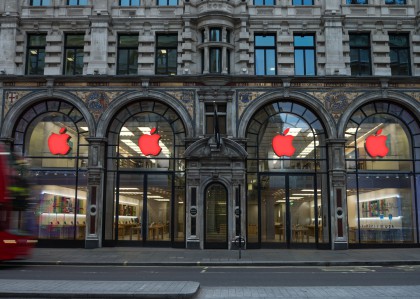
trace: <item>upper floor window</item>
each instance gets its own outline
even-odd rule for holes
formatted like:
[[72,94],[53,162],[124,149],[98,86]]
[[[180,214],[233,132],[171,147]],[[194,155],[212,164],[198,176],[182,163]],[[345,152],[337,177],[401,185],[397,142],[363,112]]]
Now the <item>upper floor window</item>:
[[224,103],[217,104],[211,103],[212,104],[209,103],[205,104],[205,110],[206,134],[212,134],[215,132],[216,126],[218,129],[220,134],[226,134],[226,121],[227,111],[226,104]]
[[139,6],[140,4],[140,0],[120,0],[120,4],[118,5],[123,6]]
[[275,5],[275,0],[254,0],[254,5],[266,6],[267,4],[267,6],[270,5]]
[[156,74],[163,74],[176,75],[177,71],[177,54],[178,38],[177,34],[169,34],[165,35],[157,35],[156,48]]
[[346,4],[368,4],[368,0],[346,0]]
[[315,70],[315,37],[312,35],[294,35],[294,44],[295,66],[295,75],[315,75],[316,71]]
[[406,4],[406,0],[385,0],[385,4],[391,4],[404,5]]
[[46,35],[44,34],[28,35],[27,58],[26,74],[30,75],[44,75],[45,59]]
[[359,76],[362,75],[371,75],[371,67],[370,44],[370,38],[369,34],[350,34],[350,61],[351,75]]
[[222,69],[222,49],[217,47],[211,47],[209,50],[209,60],[210,58],[209,67],[209,72],[212,73],[221,73]]
[[391,75],[411,75],[410,64],[410,55],[409,38],[408,34],[389,34],[389,40],[391,68]]
[[79,6],[88,5],[88,0],[68,0],[67,3],[67,5],[72,5]]
[[306,5],[314,5],[314,1],[312,0],[293,0],[292,3],[292,4],[297,6]]
[[64,73],[66,75],[81,75],[83,72],[83,62],[84,34],[68,34],[65,38],[65,51],[64,64],[65,62]]
[[276,50],[275,43],[276,43],[274,35],[255,35],[255,75],[276,75]]
[[52,0],[31,0],[30,3],[31,6],[49,6],[51,1]]
[[209,33],[210,33],[209,40],[210,41],[217,42],[221,42],[222,40],[222,30],[219,28],[210,28]]
[[117,64],[117,75],[122,75],[137,74],[138,70],[138,35],[120,35],[118,39],[118,50],[117,57],[118,55]]
[[178,0],[157,0],[157,5],[160,6],[174,6],[178,5]]

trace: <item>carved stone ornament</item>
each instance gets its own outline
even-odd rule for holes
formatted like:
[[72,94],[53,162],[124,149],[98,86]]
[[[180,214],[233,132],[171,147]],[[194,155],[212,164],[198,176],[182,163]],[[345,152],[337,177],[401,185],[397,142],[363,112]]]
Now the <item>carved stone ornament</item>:
[[207,137],[199,140],[195,142],[186,149],[185,154],[186,159],[208,159],[217,158],[240,159],[246,159],[247,153],[243,147],[239,144],[227,138],[221,138],[220,146],[218,149],[214,137]]

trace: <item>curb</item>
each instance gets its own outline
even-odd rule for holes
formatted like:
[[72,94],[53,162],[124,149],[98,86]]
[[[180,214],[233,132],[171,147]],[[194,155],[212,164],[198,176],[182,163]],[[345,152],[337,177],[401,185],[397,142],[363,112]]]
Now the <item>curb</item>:
[[213,266],[256,266],[267,267],[290,266],[368,266],[387,266],[410,265],[420,265],[420,261],[418,260],[413,261],[401,260],[396,260],[392,261],[298,261],[300,262],[292,261],[277,262],[257,261],[228,261],[224,262],[216,261],[215,262],[209,261],[185,262],[130,262],[126,261],[122,262],[106,262],[102,263],[88,262],[54,261],[8,261],[3,263],[3,265],[30,265],[57,266],[55,265],[72,266],[139,266],[150,267],[154,266],[177,267],[188,267]]

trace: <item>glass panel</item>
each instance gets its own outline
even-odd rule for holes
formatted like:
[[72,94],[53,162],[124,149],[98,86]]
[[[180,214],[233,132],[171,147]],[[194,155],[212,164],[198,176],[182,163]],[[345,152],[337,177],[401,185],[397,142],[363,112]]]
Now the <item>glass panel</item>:
[[266,50],[266,74],[269,75],[275,75],[276,73],[276,62],[275,51],[273,50]]
[[221,29],[217,28],[210,28],[210,41],[221,41]]
[[225,244],[227,240],[227,194],[226,190],[223,185],[217,184],[213,184],[207,188],[205,196],[206,204],[205,226],[206,228],[205,232],[206,234],[205,239],[206,243],[221,243]]
[[297,47],[313,47],[314,45],[314,36],[294,36],[294,46]]
[[169,34],[167,35],[158,35],[157,38],[157,46],[160,47],[177,47],[178,41],[178,36],[175,34]]
[[37,227],[35,233],[39,239],[77,239],[85,239],[86,215],[86,181],[85,176],[80,179],[81,188],[77,192],[76,198],[76,172],[68,171],[57,171],[53,172],[39,171],[32,171],[31,181],[33,182],[32,188],[33,194],[35,194],[38,219],[37,220]]
[[305,50],[305,67],[306,67],[305,71],[305,75],[315,75],[315,55],[314,50]]
[[[289,176],[289,197],[288,197],[290,205],[290,226],[291,230],[290,239],[290,243],[315,243],[315,236],[316,234],[320,235],[321,231],[317,231],[319,227],[315,217],[315,204],[316,202],[313,176]],[[319,210],[321,206],[319,202]]]
[[[414,243],[414,235],[413,204],[414,200],[412,190],[412,180],[410,176],[401,174],[397,175],[369,174],[369,176],[359,175],[359,196],[358,205],[356,194],[354,194],[354,184],[349,184],[350,190],[348,195],[349,226],[354,231],[350,236],[352,241],[356,238],[355,242],[357,242],[358,233],[360,233],[360,239],[361,243]],[[358,225],[357,220],[360,216],[360,229],[357,231]]]
[[118,217],[118,223],[116,223],[118,231],[118,240],[142,240],[142,230],[143,208],[143,197],[144,175],[140,174],[120,174],[118,205],[114,203]]
[[[247,242],[250,243],[258,243],[258,187],[257,176],[253,174],[248,174],[247,180],[247,218],[248,224],[247,229],[248,233]],[[250,164],[248,160],[248,166]]]
[[120,36],[119,37],[119,47],[137,47],[138,45],[138,36],[136,35],[122,35]]
[[255,46],[260,47],[274,47],[275,45],[275,36],[268,35],[266,36],[258,35],[256,36],[255,37]]
[[265,75],[265,50],[261,49],[256,49],[255,52],[255,69],[256,75]]
[[172,175],[148,175],[147,188],[147,225],[148,229],[147,234],[147,240],[164,240],[169,241],[171,235],[170,231],[172,192]]
[[174,213],[175,217],[174,222],[174,240],[176,241],[183,242],[185,239],[185,195],[186,197],[185,188],[185,175],[181,174],[177,174],[175,180],[175,209]]
[[304,62],[304,50],[295,49],[295,75],[305,75]]
[[221,49],[217,48],[210,48],[210,72],[213,73],[220,73],[221,71]]
[[285,180],[285,176],[260,176],[261,192],[261,232],[262,242],[286,242],[286,213],[286,199]]

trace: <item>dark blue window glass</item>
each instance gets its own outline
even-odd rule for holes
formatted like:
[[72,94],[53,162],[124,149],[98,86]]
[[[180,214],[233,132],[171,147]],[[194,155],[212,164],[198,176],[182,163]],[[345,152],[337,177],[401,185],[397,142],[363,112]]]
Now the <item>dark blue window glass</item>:
[[275,0],[254,0],[254,5],[258,5],[263,6],[268,5],[266,6],[271,5],[275,5]]
[[390,63],[391,69],[391,75],[411,75],[410,59],[409,36],[406,34],[390,34],[389,37],[390,56],[391,64]]
[[314,1],[312,0],[293,0],[292,4],[297,6],[306,5],[314,5]]
[[140,0],[120,0],[120,6],[139,6],[140,4]]
[[295,75],[316,75],[315,52],[315,39],[313,35],[306,35],[304,36],[294,36],[295,71]]
[[385,4],[393,4],[400,5],[404,5],[406,4],[406,0],[385,0]]
[[276,62],[275,35],[255,35],[255,75],[276,75]]
[[346,4],[368,4],[368,0],[346,0]]
[[351,74],[355,76],[367,75],[371,75],[371,69],[370,46],[370,39],[369,34],[350,34],[350,60]]

